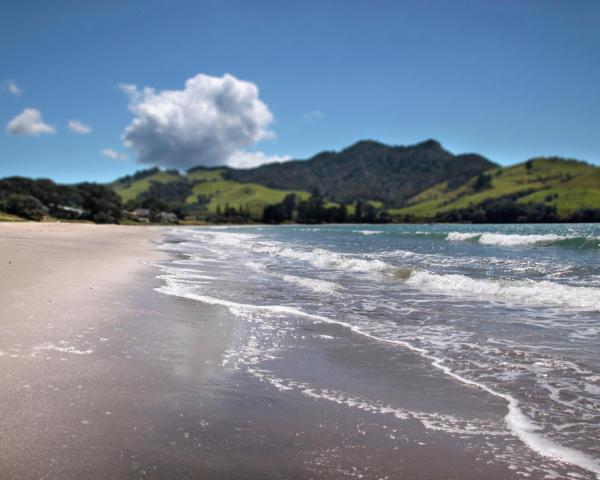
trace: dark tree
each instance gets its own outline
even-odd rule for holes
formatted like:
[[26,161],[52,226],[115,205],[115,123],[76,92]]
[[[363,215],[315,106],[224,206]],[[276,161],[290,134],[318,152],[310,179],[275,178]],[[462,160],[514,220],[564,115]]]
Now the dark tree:
[[119,196],[111,189],[102,185],[91,183],[82,183],[75,186],[81,197],[81,206],[84,211],[84,217],[97,223],[116,223],[122,218],[123,206]]
[[487,175],[481,172],[477,177],[473,185],[474,192],[480,192],[488,189],[492,187],[492,179],[491,175]]
[[8,213],[31,220],[40,221],[47,213],[47,208],[36,198],[30,195],[22,194],[11,194],[4,203],[3,209]]
[[356,223],[361,223],[363,220],[363,202],[359,200],[359,201],[356,202],[355,211],[353,221]]
[[294,212],[296,208],[296,194],[288,194],[281,203],[283,211],[284,220],[289,221],[293,219]]

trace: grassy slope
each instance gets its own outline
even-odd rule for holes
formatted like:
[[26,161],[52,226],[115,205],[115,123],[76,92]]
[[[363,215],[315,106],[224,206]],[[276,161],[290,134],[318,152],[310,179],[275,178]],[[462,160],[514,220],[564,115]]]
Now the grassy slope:
[[0,222],[5,222],[26,221],[26,220],[22,218],[15,215],[9,214],[4,212],[0,212]]
[[251,183],[240,183],[235,181],[225,180],[215,180],[198,183],[194,188],[191,195],[186,200],[187,203],[194,203],[198,195],[206,195],[211,197],[211,201],[209,205],[209,211],[215,211],[219,205],[222,209],[227,205],[237,208],[248,206],[251,212],[256,215],[260,215],[265,205],[277,203],[281,202],[286,195],[290,193],[295,193],[301,198],[308,198],[309,194],[307,192],[278,190]]
[[141,193],[148,190],[152,181],[162,183],[166,183],[177,180],[181,176],[165,172],[160,172],[155,174],[133,182],[129,185],[124,185],[120,183],[113,184],[113,187],[118,195],[120,196],[122,201],[125,202],[136,198]]
[[[208,209],[213,213],[219,205],[222,209],[227,205],[237,208],[248,206],[254,215],[260,215],[265,205],[281,202],[288,193],[295,193],[301,198],[308,198],[309,194],[305,192],[294,192],[274,189],[251,183],[244,184],[234,181],[224,180],[223,175],[223,170],[199,170],[188,173],[186,177],[192,180],[201,181],[194,188],[191,195],[186,199],[186,203],[191,204],[195,202],[198,195],[208,195],[212,197]],[[135,198],[141,193],[148,190],[152,181],[164,183],[175,181],[183,177],[171,173],[161,172],[134,182],[127,186],[119,183],[112,184],[115,190],[124,202]]]
[[[565,216],[580,208],[598,208],[600,204],[600,169],[583,163],[569,160],[540,158],[532,161],[533,168],[528,169],[525,163],[512,166],[492,169],[485,173],[492,175],[492,188],[473,193],[472,185],[476,179],[472,179],[457,189],[448,191],[445,183],[435,185],[409,200],[409,207],[391,210],[391,215],[404,215],[409,214],[425,219],[433,217],[436,213],[465,207],[490,198],[495,198],[514,193],[535,190],[534,193],[521,197],[518,201],[522,203],[537,202],[545,202],[556,206],[559,214]],[[550,195],[559,197],[546,200]]]

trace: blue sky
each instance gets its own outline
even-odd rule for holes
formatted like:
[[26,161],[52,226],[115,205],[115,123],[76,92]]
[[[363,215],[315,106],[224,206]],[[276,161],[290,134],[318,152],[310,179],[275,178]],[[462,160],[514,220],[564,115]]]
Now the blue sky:
[[[107,181],[144,167],[137,160],[154,161],[159,156],[142,153],[148,148],[161,153],[167,144],[199,134],[205,137],[179,147],[193,159],[204,159],[215,143],[233,141],[207,162],[228,162],[234,151],[261,152],[264,158],[306,158],[322,150],[339,149],[366,138],[393,144],[412,144],[433,137],[453,152],[478,152],[499,163],[508,165],[536,155],[563,155],[600,164],[600,2],[590,1],[423,1],[171,1],[24,1],[6,3],[0,21],[0,122],[0,177],[16,174],[71,182],[85,180]],[[249,101],[267,108],[271,118],[244,117],[239,125],[251,122],[254,133],[239,140],[239,129],[223,137],[219,125],[227,124],[232,116],[215,126],[198,117],[197,111],[183,112],[183,119],[192,118],[186,129],[149,146],[160,133],[159,120],[145,117],[149,106],[170,100],[160,92],[186,89],[185,81],[204,74],[193,97],[203,103],[209,76],[222,80],[227,73],[234,77],[234,89],[253,84],[260,92]],[[35,122],[55,130],[26,134],[32,114],[9,128],[9,123],[27,108],[37,110],[42,117]],[[89,134],[73,133],[66,125],[72,119],[92,127]],[[125,130],[137,116],[140,122],[130,133],[129,148],[122,144]],[[128,159],[109,158],[101,153],[108,148]],[[153,96],[143,94],[143,87],[153,87]],[[137,90],[124,91],[123,85],[137,85]],[[175,161],[165,160],[164,165],[179,166]],[[195,157],[196,146],[205,152]]]

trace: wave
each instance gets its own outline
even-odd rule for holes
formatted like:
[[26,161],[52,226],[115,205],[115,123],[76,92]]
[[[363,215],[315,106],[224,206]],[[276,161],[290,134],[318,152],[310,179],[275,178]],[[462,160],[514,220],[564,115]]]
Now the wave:
[[450,241],[476,241],[481,244],[485,245],[508,246],[547,246],[551,245],[575,248],[588,249],[600,248],[600,237],[592,236],[563,235],[553,234],[531,234],[527,235],[519,234],[509,234],[474,232],[450,232],[446,235],[446,239]]
[[252,249],[254,252],[265,253],[308,262],[308,263],[317,268],[324,269],[337,269],[356,272],[373,273],[392,273],[399,268],[379,260],[372,260],[356,257],[346,254],[334,252],[324,249],[318,248],[306,251],[275,245],[267,245],[266,243],[261,245],[257,244]]
[[282,274],[268,270],[264,264],[251,261],[246,263],[246,266],[251,268],[259,272],[274,276],[280,278],[285,282],[294,284],[317,293],[324,293],[332,295],[337,295],[339,294],[338,290],[344,290],[343,286],[334,282],[312,278],[287,274]]
[[496,300],[508,303],[542,306],[565,306],[588,310],[600,310],[600,291],[594,287],[574,286],[547,281],[531,281],[478,279],[456,274],[436,274],[407,267],[395,266],[378,259],[364,259],[323,249],[315,249],[308,251],[295,250],[289,247],[270,246],[260,249],[265,253],[305,261],[320,269],[335,269],[345,271],[383,274],[389,277],[405,281],[410,285],[434,292],[466,294],[489,300]]
[[[438,274],[408,266],[394,265],[370,255],[357,256],[345,253],[336,252],[321,248],[302,250],[290,247],[279,242],[257,241],[254,234],[210,234],[210,241],[230,247],[243,248],[253,252],[303,261],[319,269],[382,275],[399,280],[428,292],[466,295],[491,301],[540,306],[566,306],[579,309],[596,311],[600,310],[600,289],[588,286],[576,286],[544,280],[537,281],[525,280],[478,279],[458,274]],[[466,240],[477,237],[480,242],[501,242],[505,245],[528,244],[543,240],[547,242],[557,238],[564,238],[557,235],[524,235],[490,234],[471,232],[449,232],[449,238]],[[320,293],[333,293],[340,288],[337,284],[318,279],[278,274],[284,281],[308,288]],[[397,251],[393,253],[409,257],[417,255],[413,252]],[[246,265],[256,268],[255,262],[250,262]]]
[[470,240],[477,239],[482,235],[481,233],[465,232],[449,232],[446,237],[447,240],[454,241],[465,241]]
[[447,293],[469,294],[476,297],[488,299],[498,299],[510,303],[540,305],[560,305],[589,310],[600,310],[600,290],[592,287],[583,287],[567,285],[548,281],[530,281],[477,279],[458,274],[436,274],[424,271],[413,271],[406,281],[408,284],[432,291]]
[[277,305],[256,305],[239,303],[204,295],[195,294],[180,286],[176,282],[167,280],[167,285],[155,289],[165,294],[192,299],[206,304],[224,306],[233,314],[240,317],[247,317],[256,314],[294,315],[325,323],[334,324],[350,330],[354,333],[376,341],[403,347],[430,361],[432,366],[452,378],[466,385],[480,389],[495,397],[503,399],[507,404],[508,411],[505,417],[505,422],[511,433],[521,440],[528,448],[542,456],[556,461],[573,465],[594,473],[600,479],[600,463],[593,458],[575,449],[563,446],[539,433],[540,427],[527,417],[520,408],[518,400],[508,394],[500,392],[482,383],[467,378],[455,372],[451,368],[444,364],[444,360],[433,355],[426,349],[415,346],[408,342],[400,340],[379,337],[347,322],[305,312],[297,308]]

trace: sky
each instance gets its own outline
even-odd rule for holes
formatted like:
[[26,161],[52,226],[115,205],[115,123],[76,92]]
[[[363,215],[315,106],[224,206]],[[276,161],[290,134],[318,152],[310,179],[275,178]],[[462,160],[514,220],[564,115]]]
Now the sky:
[[14,175],[51,178],[62,182],[93,181],[106,182],[149,166],[185,169],[197,164],[247,167],[265,162],[307,158],[323,150],[339,150],[364,138],[396,145],[408,145],[434,137],[453,153],[477,152],[504,166],[541,155],[561,155],[600,165],[600,3],[596,0],[530,0],[298,1],[76,1],[36,1],[4,2],[0,25],[0,177]]

